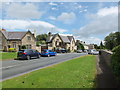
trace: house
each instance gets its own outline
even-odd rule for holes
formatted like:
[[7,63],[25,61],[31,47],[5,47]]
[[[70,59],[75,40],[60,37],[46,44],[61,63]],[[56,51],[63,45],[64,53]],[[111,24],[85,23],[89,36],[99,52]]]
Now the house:
[[53,34],[50,32],[49,31],[48,36],[46,42],[46,43],[48,47],[48,49],[52,49],[53,50],[63,48],[72,52],[76,49],[75,46],[75,40],[73,36],[64,36],[57,33],[58,34]]
[[86,44],[85,42],[78,40],[76,40],[76,44],[81,43],[83,45],[85,50],[92,49],[94,49],[94,44]]
[[1,38],[0,42],[1,40],[0,45],[0,49],[5,50],[3,51],[8,51],[9,48],[13,48],[18,51],[18,50],[22,48],[23,44],[26,48],[27,49],[36,49],[36,41],[35,37],[30,31],[22,32],[9,32],[4,29],[0,30],[0,38]]

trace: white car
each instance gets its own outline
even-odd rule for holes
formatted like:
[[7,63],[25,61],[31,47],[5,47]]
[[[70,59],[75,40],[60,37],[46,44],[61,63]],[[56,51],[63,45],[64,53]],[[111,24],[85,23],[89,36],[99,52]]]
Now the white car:
[[98,53],[100,52],[95,49],[90,49],[89,51],[88,49],[88,54],[96,55],[100,54]]

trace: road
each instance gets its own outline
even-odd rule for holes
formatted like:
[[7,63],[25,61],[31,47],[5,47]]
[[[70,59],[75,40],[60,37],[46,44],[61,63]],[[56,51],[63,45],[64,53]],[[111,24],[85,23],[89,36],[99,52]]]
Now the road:
[[0,78],[1,76],[3,81],[4,80],[12,78],[26,73],[29,72],[45,67],[51,65],[59,63],[65,61],[78,57],[85,55],[87,54],[85,53],[69,53],[65,54],[58,54],[57,56],[47,57],[42,57],[38,59],[24,60],[14,60],[6,61],[2,61],[2,67],[0,68],[2,71],[2,77],[1,75]]

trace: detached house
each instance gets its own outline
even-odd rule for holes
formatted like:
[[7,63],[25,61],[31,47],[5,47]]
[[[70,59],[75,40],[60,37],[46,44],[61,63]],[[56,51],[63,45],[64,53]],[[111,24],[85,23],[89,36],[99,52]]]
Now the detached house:
[[76,44],[82,43],[81,44],[83,45],[85,50],[92,49],[94,49],[94,44],[86,44],[85,42],[78,40],[76,40]]
[[20,50],[23,45],[26,46],[27,49],[36,49],[36,41],[35,37],[30,31],[24,32],[8,32],[4,29],[0,30],[0,38],[1,38],[0,42],[1,40],[0,44],[0,48],[5,51],[8,51],[9,48],[15,48],[18,52],[19,48]]
[[60,35],[57,33],[58,34],[53,34],[50,32],[49,31],[48,36],[46,41],[48,48],[48,49],[52,49],[53,50],[63,48],[72,52],[73,51],[76,49],[75,46],[75,40],[73,36],[66,36]]

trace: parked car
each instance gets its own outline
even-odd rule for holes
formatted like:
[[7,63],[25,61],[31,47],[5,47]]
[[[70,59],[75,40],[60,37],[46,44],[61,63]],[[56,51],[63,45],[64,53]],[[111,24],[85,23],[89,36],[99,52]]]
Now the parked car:
[[41,54],[41,56],[49,56],[47,57],[52,56],[56,56],[57,54],[57,53],[53,51],[48,49],[44,49]]
[[40,58],[40,54],[37,50],[31,49],[22,49],[24,50],[19,50],[17,56],[18,59],[25,59],[29,60],[33,57]]
[[77,53],[82,53],[84,51],[80,50],[77,50]]
[[56,52],[59,53],[67,53],[67,50],[63,48],[59,49],[57,49]]
[[90,49],[89,51],[88,49],[88,54],[96,55],[100,54],[98,53],[100,52],[95,49]]

